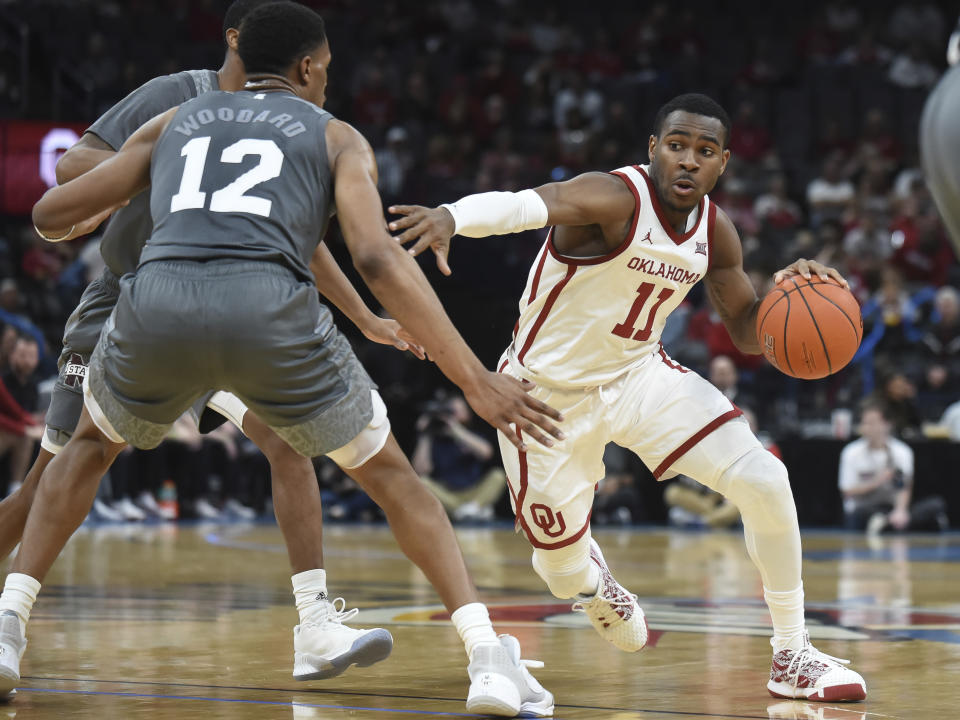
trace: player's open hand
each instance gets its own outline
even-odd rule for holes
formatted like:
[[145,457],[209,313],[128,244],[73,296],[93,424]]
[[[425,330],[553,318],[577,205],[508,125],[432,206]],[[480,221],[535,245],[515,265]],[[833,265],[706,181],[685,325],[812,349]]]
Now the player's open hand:
[[799,275],[809,280],[814,273],[818,275],[823,281],[832,278],[841,284],[844,288],[849,289],[849,284],[835,268],[825,265],[814,260],[809,260],[801,258],[784,268],[774,274],[774,282],[778,284],[783,280],[792,276]]
[[555,443],[551,437],[561,440],[565,439],[563,432],[551,422],[551,418],[559,421],[563,419],[560,412],[527,394],[536,386],[528,381],[522,382],[506,375],[488,371],[476,388],[464,391],[466,399],[475,412],[486,421],[504,433],[521,452],[525,452],[527,448],[521,437],[521,431],[549,448]]
[[402,217],[389,223],[389,230],[402,232],[395,237],[399,243],[405,244],[416,241],[408,250],[411,255],[417,256],[429,247],[433,249],[436,256],[438,269],[445,275],[449,276],[451,272],[448,262],[451,239],[455,232],[455,223],[453,217],[447,209],[441,207],[432,209],[420,206],[395,205],[387,209],[390,213]]
[[366,338],[379,344],[390,345],[402,351],[408,350],[418,358],[422,360],[426,358],[425,350],[418,341],[395,320],[382,318],[375,318],[361,329]]

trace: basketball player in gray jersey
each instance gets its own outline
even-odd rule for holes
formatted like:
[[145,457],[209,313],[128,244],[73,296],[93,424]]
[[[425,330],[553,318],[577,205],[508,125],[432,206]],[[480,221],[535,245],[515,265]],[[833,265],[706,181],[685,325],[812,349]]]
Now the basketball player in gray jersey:
[[960,21],[948,43],[947,59],[950,67],[926,101],[920,124],[920,140],[921,160],[926,181],[956,252],[960,255],[960,119],[960,35]]
[[[90,356],[119,296],[119,277],[135,271],[142,248],[152,229],[148,192],[142,192],[112,215],[99,246],[107,268],[89,285],[67,323],[60,362],[60,375],[51,396],[41,450],[22,487],[0,503],[0,558],[7,556],[20,540],[40,476],[51,459],[63,448],[77,426],[83,405],[81,388]],[[235,398],[218,392],[209,404],[224,415],[208,412],[215,418],[229,417],[263,450],[271,466],[274,508],[288,550],[295,598],[314,598],[326,592],[322,542],[322,506],[312,462],[294,451]],[[97,120],[57,164],[58,180],[62,183],[80,175],[112,156],[145,121],[187,100],[217,89],[240,90],[247,78],[237,51],[238,28],[245,14],[266,0],[238,0],[228,8],[223,22],[227,52],[221,70],[192,70],[155,78],[122,100]],[[321,244],[311,260],[311,269],[327,298],[336,305],[371,339],[409,349],[422,356],[421,348],[400,338],[396,322],[380,319],[368,309],[334,261],[327,248]],[[349,640],[353,630],[341,624],[329,601],[301,609],[301,626],[326,630],[298,633],[294,649],[312,656],[329,656],[312,641],[331,634]],[[297,679],[311,679],[334,674],[349,666],[350,652],[336,662],[319,667],[302,662],[297,665]],[[387,656],[393,644],[388,632],[369,632],[362,657],[367,661]],[[400,513],[393,495],[366,477],[357,479],[390,516]],[[440,562],[453,562],[454,572],[443,573],[452,583],[463,564],[460,555],[449,555]],[[410,544],[417,540],[398,535],[401,546],[414,558],[422,555]],[[441,585],[437,588],[445,598],[456,597]],[[336,461],[350,465],[351,458],[335,457]],[[209,429],[217,422],[204,418]]]
[[[415,475],[390,434],[368,377],[319,305],[307,268],[334,201],[354,263],[378,299],[416,337],[480,415],[502,431],[515,425],[546,445],[563,435],[549,420],[560,415],[527,395],[528,386],[484,369],[451,324],[415,262],[388,236],[376,187],[376,168],[369,145],[356,131],[310,104],[322,105],[330,52],[319,15],[294,3],[281,2],[255,9],[243,23],[239,49],[255,93],[205,94],[148,122],[109,160],[83,176],[52,191],[36,206],[34,219],[44,236],[66,239],[150,183],[155,230],[143,252],[138,275],[123,278],[119,302],[94,351],[84,386],[85,408],[75,435],[43,475],[26,527],[20,553],[0,597],[0,639],[8,674],[18,675],[26,622],[41,580],[89,506],[98,480],[127,441],[144,448],[158,444],[175,418],[207,391],[232,390],[285,441],[305,456],[337,452],[356,459],[354,472],[390,481],[412,510],[390,518],[397,536],[421,535],[427,540],[416,548],[439,556],[460,555],[448,523],[437,524],[439,503],[416,489]],[[420,556],[419,563],[433,583],[457,597],[443,597],[470,656],[468,710],[501,715],[549,715],[553,699],[524,668],[515,638],[497,638],[465,570]],[[436,576],[452,569],[457,575],[452,592],[449,578]]]

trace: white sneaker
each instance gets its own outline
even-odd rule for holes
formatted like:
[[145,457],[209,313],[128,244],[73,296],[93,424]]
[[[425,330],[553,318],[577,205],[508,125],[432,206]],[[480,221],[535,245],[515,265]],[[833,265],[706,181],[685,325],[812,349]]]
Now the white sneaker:
[[487,644],[474,647],[468,669],[468,673],[471,680],[466,706],[468,712],[507,717],[552,717],[554,709],[554,697],[549,691],[545,690],[529,671],[528,667],[538,668],[543,666],[542,662],[521,659],[519,642],[512,635],[499,635],[499,646]]
[[114,509],[118,511],[126,521],[141,522],[146,519],[146,513],[126,497],[114,504]]
[[18,616],[10,611],[5,611],[0,614],[0,697],[6,698],[13,691],[20,680],[20,661],[27,645],[27,641],[22,632]]
[[804,646],[800,651],[784,649],[774,653],[769,681],[767,687],[772,696],[780,698],[797,698],[809,700],[831,702],[864,700],[866,696],[865,682],[859,674],[846,667],[850,661],[829,656],[813,647],[805,630],[803,638]]
[[198,517],[211,520],[216,519],[220,519],[221,515],[220,511],[205,498],[199,498],[194,505],[194,510]]
[[302,681],[307,680],[332,678],[340,674],[354,664],[364,668],[389,657],[393,644],[393,638],[387,630],[379,628],[364,630],[354,629],[342,623],[360,612],[356,607],[344,613],[345,601],[337,597],[333,602],[322,600],[326,607],[326,615],[317,622],[305,623],[294,627],[294,679]]
[[246,520],[255,520],[258,514],[251,508],[244,505],[234,498],[228,498],[224,505],[224,511],[234,516],[239,519]]
[[156,499],[152,493],[145,490],[136,498],[135,503],[139,507],[150,516],[160,518],[164,517],[163,509],[159,505]]
[[585,598],[573,604],[572,609],[579,612],[584,612],[597,632],[605,639],[621,650],[632,652],[640,651],[645,645],[648,637],[648,628],[643,612],[637,602],[637,596],[629,592],[614,579],[595,540],[591,539],[591,559],[599,566],[600,576],[597,594],[591,598]]
[[121,522],[125,519],[121,513],[99,498],[95,498],[91,510],[91,515],[97,520],[115,522]]

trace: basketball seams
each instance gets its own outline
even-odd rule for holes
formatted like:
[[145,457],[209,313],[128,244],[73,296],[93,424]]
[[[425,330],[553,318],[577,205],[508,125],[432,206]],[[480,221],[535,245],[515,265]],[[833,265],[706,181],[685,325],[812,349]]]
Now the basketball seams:
[[[788,293],[781,288],[775,288],[770,292],[779,292],[780,296],[770,304],[764,313],[763,317],[758,319],[758,328],[761,332],[757,334],[762,336],[762,330],[768,316],[783,299],[787,298],[787,315],[789,308],[789,302]],[[775,367],[779,367],[776,358],[776,350],[775,348],[773,360],[770,360]],[[762,344],[766,341],[763,337],[759,337]]]
[[834,306],[848,319],[854,332],[858,345],[862,340],[862,329],[858,331],[857,326],[853,321],[844,308],[834,300],[820,292],[815,285],[811,283],[810,286],[813,291],[819,296]]
[[791,307],[791,301],[789,296],[790,292],[786,290],[785,295],[787,302],[787,307],[784,316],[784,324],[782,342],[783,352],[790,375],[795,375],[790,358],[788,340],[788,326]]
[[[802,286],[797,285],[795,278],[794,282],[800,292],[799,295],[804,303],[821,343],[828,366],[828,374],[832,374],[832,365],[829,350],[821,332],[817,319],[802,291]],[[813,287],[813,283],[807,279],[807,286]]]

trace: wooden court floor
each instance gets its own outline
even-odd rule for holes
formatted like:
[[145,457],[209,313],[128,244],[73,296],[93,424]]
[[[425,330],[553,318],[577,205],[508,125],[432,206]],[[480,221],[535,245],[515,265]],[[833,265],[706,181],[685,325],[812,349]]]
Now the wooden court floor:
[[[395,649],[388,661],[326,681],[299,684],[292,679],[292,628],[296,621],[280,532],[272,525],[154,526],[86,527],[75,536],[52,572],[33,616],[21,687],[14,701],[0,706],[0,719],[218,718],[359,719],[466,717],[466,656],[431,587],[400,553],[386,528],[330,525],[325,534],[330,591],[363,609],[355,623],[385,626],[395,635]],[[639,595],[654,632],[652,646],[637,654],[623,654],[597,637],[584,618],[547,594],[529,566],[529,549],[522,538],[502,529],[463,529],[459,534],[466,557],[499,628],[519,636],[526,656],[547,663],[536,675],[557,697],[556,717],[567,720],[776,718],[794,720],[960,719],[960,536],[884,538],[871,545],[861,535],[806,534],[805,582],[811,635],[822,650],[851,660],[868,682],[868,702],[828,705],[776,701],[764,689],[769,666],[768,623],[759,581],[737,534],[630,531],[596,533],[617,578]]]

